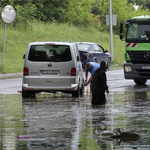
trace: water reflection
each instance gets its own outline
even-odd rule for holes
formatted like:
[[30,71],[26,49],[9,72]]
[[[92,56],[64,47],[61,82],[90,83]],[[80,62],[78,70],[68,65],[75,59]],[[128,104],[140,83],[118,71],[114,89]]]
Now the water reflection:
[[[139,147],[144,149],[146,146],[146,149],[149,149],[149,144],[148,144],[150,141],[148,138],[150,138],[149,134],[150,132],[149,126],[150,120],[149,122],[150,117],[149,113],[150,105],[150,97],[149,86],[146,85],[142,86],[133,86],[131,90],[130,88],[130,92],[125,93],[125,97],[127,117],[127,128],[138,131],[138,132],[141,137],[138,141],[137,144],[141,145]],[[125,90],[128,91],[129,89]]]
[[17,135],[21,134],[23,133],[23,129],[22,112],[22,102],[19,98],[18,100],[18,96],[14,95],[0,95],[0,104],[1,102],[0,109],[0,123],[1,121],[0,130],[0,142],[1,147],[0,149],[12,150],[16,150],[18,146],[17,143]]
[[[86,116],[82,116],[83,126],[83,130],[87,133],[85,134],[81,133],[80,136],[80,140],[83,136],[86,139],[79,141],[84,144],[86,140],[87,142],[91,144],[85,146],[79,149],[86,149],[87,147],[91,149],[112,149],[131,148],[146,147],[144,146],[149,147],[149,141],[147,137],[148,136],[149,138],[149,135],[145,135],[146,130],[149,134],[149,128],[148,128],[149,122],[147,116],[145,113],[146,110],[148,112],[149,107],[145,104],[149,104],[149,94],[146,92],[138,92],[137,89],[132,91],[135,91],[133,92],[117,93],[110,94],[107,96],[108,102],[108,103],[105,108],[97,107],[92,107],[90,104],[89,107],[84,111],[86,112]],[[119,133],[116,137],[116,132],[114,132],[117,128],[121,129],[121,133]],[[87,126],[87,124],[91,124],[90,130]],[[144,137],[145,138],[145,142],[143,142]],[[145,122],[147,122],[148,123],[146,126]],[[94,140],[95,141],[91,142],[93,138]],[[84,129],[84,124],[86,125]],[[144,108],[147,107],[146,109]],[[114,135],[113,137],[111,136]]]
[[[147,90],[143,90],[138,87],[134,86],[131,91],[127,91],[120,93],[110,93],[107,97],[108,102],[105,108],[97,106],[92,107],[90,100],[91,100],[90,96],[86,96],[75,99],[68,95],[56,95],[51,96],[47,95],[41,98],[40,96],[35,99],[22,99],[20,95],[0,95],[0,100],[1,104],[0,109],[0,119],[1,123],[0,130],[0,149],[14,150],[45,149],[58,149],[79,150],[92,149],[96,150],[131,149],[139,149],[137,148],[145,149],[149,149],[150,137],[150,130],[149,126],[150,122],[150,115],[149,111],[150,107],[150,92]],[[124,139],[120,137],[111,138],[111,134],[115,135],[117,129],[121,129],[121,133],[127,132],[132,133],[136,132],[141,138]],[[28,138],[19,138],[22,136],[28,136]],[[141,87],[146,89],[150,87]]]
[[134,94],[134,99],[148,100],[147,99],[147,89],[150,87],[147,85],[139,86],[135,85],[133,88]]
[[28,100],[24,100],[23,107],[24,116],[24,120],[28,120],[28,127],[24,130],[26,130],[26,134],[30,135],[29,140],[27,141],[29,149],[35,148],[37,149],[41,147],[43,148],[54,149],[60,148],[69,149],[76,149],[79,145],[79,139],[80,125],[81,127],[80,120],[80,110],[79,103],[78,99],[74,99],[71,97],[64,97],[66,98],[60,97],[48,97],[50,98],[45,98],[44,100],[40,98],[36,99],[33,101]]
[[105,123],[106,119],[105,114],[106,116],[105,112],[105,108],[102,108],[102,106],[92,106],[92,110],[93,114],[92,112],[93,117],[92,121],[93,127],[93,136],[95,140],[95,141],[100,147],[100,149],[105,150],[107,149],[107,145],[104,139],[101,138],[102,131],[107,130],[107,124]]

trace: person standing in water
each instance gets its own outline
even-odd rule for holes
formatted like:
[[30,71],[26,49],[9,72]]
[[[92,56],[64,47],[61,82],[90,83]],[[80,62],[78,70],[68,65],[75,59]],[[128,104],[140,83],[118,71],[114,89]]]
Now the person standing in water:
[[100,66],[101,67],[96,70],[95,71],[92,78],[92,104],[94,104],[105,105],[106,104],[106,100],[105,93],[106,91],[108,95],[109,92],[107,83],[107,79],[105,71],[106,71],[106,65],[105,61],[101,61]]

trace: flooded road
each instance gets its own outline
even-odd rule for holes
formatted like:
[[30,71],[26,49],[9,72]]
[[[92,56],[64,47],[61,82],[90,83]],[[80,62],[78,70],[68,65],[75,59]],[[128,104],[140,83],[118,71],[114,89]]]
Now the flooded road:
[[1,101],[0,110],[0,150],[50,150],[48,149],[60,150],[117,150],[121,149],[126,150],[134,149],[145,150],[150,150],[150,82],[149,80],[145,86],[136,86],[133,81],[124,79],[123,74],[123,70],[111,70],[107,72],[108,83],[110,94],[106,95],[107,103],[105,108],[98,106],[92,106],[90,102],[92,98],[85,92],[84,96],[79,98],[73,98],[68,94],[58,93],[54,95],[45,93],[40,94],[39,93],[35,99],[23,99],[18,91],[21,90],[21,78],[15,79],[0,80],[0,103]]

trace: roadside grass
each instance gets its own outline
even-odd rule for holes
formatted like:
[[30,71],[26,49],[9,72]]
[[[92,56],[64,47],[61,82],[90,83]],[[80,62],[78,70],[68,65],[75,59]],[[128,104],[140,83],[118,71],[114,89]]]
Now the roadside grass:
[[[23,70],[23,65],[24,63],[23,56],[26,52],[28,44],[28,43],[32,42],[41,41],[69,41],[67,42],[84,41],[100,43],[104,48],[110,52],[110,37],[109,33],[100,32],[94,28],[92,27],[84,28],[80,28],[66,24],[64,24],[50,23],[52,24],[39,22],[35,22],[31,24],[30,24],[28,28],[26,29],[22,29],[12,28],[11,26],[7,25],[6,38],[6,42],[4,60],[3,62],[3,46],[4,28],[0,27],[0,36],[1,34],[0,41],[0,73],[7,73],[22,72]],[[120,41],[118,34],[113,36],[114,52],[114,58],[112,62],[112,68],[116,66],[122,66],[124,62],[124,42]]]

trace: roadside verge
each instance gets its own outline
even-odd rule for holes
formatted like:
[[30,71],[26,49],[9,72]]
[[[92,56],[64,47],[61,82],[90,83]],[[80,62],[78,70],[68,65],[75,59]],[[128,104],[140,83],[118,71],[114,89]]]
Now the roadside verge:
[[4,74],[0,74],[0,80],[3,79],[7,79],[18,78],[23,76],[23,75],[22,71],[21,73],[12,73]]

